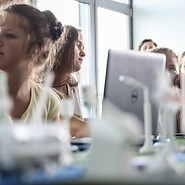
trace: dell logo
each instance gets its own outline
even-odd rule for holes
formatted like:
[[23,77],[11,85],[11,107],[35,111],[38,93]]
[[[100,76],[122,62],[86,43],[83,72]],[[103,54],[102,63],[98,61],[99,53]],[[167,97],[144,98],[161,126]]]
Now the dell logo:
[[131,101],[132,103],[136,103],[138,98],[138,92],[135,88],[133,91],[132,89],[131,97]]

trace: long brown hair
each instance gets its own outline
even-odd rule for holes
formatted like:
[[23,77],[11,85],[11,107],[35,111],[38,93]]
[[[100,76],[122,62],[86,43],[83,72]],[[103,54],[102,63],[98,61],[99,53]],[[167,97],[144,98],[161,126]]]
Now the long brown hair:
[[65,25],[63,28],[63,32],[61,38],[57,40],[55,44],[54,45],[53,50],[51,56],[51,58],[55,60],[53,68],[54,71],[61,71],[59,72],[64,73],[68,72],[70,73],[74,72],[74,52],[75,44],[78,40],[78,35],[79,29],[69,25]]

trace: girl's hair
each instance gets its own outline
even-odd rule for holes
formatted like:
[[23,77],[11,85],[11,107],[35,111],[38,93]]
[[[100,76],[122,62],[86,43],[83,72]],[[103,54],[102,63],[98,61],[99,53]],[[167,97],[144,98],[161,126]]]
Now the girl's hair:
[[184,59],[185,55],[185,51],[183,51],[181,55],[178,56],[178,60],[179,68],[179,72],[181,72],[182,67],[182,63]]
[[49,45],[50,36],[50,32],[48,22],[46,17],[41,11],[34,7],[30,5],[26,4],[11,4],[3,6],[2,6],[0,11],[7,13],[13,14],[18,16],[21,20],[20,22],[21,26],[29,36],[28,47],[26,48],[26,52],[31,53],[33,52],[33,55],[36,51],[36,48],[40,50],[39,54],[35,55],[35,58],[36,62],[34,63],[36,66],[40,66],[43,62],[43,60],[40,60],[40,57],[43,57],[45,53],[45,48],[46,50]]
[[171,53],[174,57],[178,59],[177,55],[176,54],[172,49],[163,47],[159,47],[161,48],[155,48],[152,50],[151,51],[151,52],[165,54],[166,56],[166,53]]
[[144,43],[149,42],[153,42],[154,46],[157,47],[157,44],[151,39],[146,39],[142,40],[138,48],[139,52],[141,48],[144,44]]
[[53,50],[51,54],[53,56],[50,58],[54,58],[55,62],[54,63],[53,70],[55,71],[59,70],[62,73],[70,72],[74,72],[74,51],[76,41],[78,41],[78,35],[80,31],[81,30],[69,25],[65,25],[63,28],[63,32],[61,37],[54,45]]
[[43,13],[47,19],[49,26],[50,32],[50,36],[53,41],[53,42],[57,40],[61,35],[63,30],[62,23],[59,21],[58,20],[53,13],[49,10],[45,10],[44,12],[43,10]]
[[[54,60],[53,71],[56,72],[58,71],[61,75],[67,72],[68,73],[70,74],[68,81],[68,83],[72,86],[77,86],[78,84],[78,79],[75,79],[72,73],[77,71],[74,71],[74,65],[75,49],[75,45],[78,40],[78,36],[80,31],[81,33],[81,29],[78,29],[70,25],[64,25],[63,28],[63,32],[61,36],[54,44],[51,51],[50,56],[50,60]],[[61,77],[57,77],[55,78],[59,78]]]
[[50,48],[51,48],[53,43],[60,38],[61,35],[63,31],[63,27],[61,22],[59,21],[58,20],[53,13],[49,10],[46,10],[42,12],[47,20],[47,21],[49,28],[49,36],[52,42],[51,45],[51,47],[48,47],[43,56],[41,60],[44,62],[44,65],[36,70],[35,69],[35,73],[32,78],[33,78],[34,81],[38,83],[43,83],[44,77],[47,72],[51,71],[51,70],[53,67],[53,62],[52,58],[50,61],[49,56]]
[[185,56],[185,52],[184,50],[180,56],[182,58]]

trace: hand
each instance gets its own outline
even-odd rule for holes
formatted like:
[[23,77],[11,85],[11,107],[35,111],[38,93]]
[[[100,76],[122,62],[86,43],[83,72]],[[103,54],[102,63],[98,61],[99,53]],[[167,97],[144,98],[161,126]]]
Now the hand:
[[70,133],[72,137],[80,138],[85,137],[90,137],[89,128],[88,123],[85,122],[78,118],[74,116],[73,116],[70,123]]

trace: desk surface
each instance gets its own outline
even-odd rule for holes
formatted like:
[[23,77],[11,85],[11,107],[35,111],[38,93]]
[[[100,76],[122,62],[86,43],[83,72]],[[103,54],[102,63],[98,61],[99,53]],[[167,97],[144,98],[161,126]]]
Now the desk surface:
[[[117,177],[111,176],[100,176],[95,178],[92,174],[87,176],[88,170],[85,165],[89,158],[89,155],[91,151],[91,147],[90,149],[79,152],[74,152],[73,154],[74,162],[72,166],[64,168],[59,168],[55,171],[50,172],[46,171],[44,172],[41,170],[36,170],[31,173],[28,173],[23,175],[19,175],[15,173],[11,173],[11,174],[0,177],[0,185],[54,185],[60,184],[65,185],[63,184],[80,185],[92,185],[96,184],[105,185],[103,184],[110,185],[158,185],[169,184],[167,185],[173,184],[184,185],[185,181],[185,153],[181,152],[177,152],[173,156],[175,160],[173,161],[176,166],[173,166],[173,163],[168,166],[164,166],[160,165],[160,161],[166,160],[166,157],[162,156],[158,159],[156,154],[152,155],[142,156],[139,155],[132,159],[142,160],[141,161],[145,158],[146,168],[138,168],[135,166],[132,167],[129,174],[124,173],[124,167],[123,170],[123,176]],[[185,146],[185,138],[178,138],[177,143],[181,146]],[[148,162],[154,162],[152,163],[157,164],[155,169],[147,166]],[[97,167],[98,168],[102,165],[104,165],[104,168],[112,168],[103,164],[98,164]],[[178,171],[178,169],[181,169],[181,175]]]

